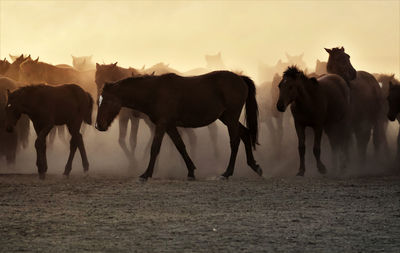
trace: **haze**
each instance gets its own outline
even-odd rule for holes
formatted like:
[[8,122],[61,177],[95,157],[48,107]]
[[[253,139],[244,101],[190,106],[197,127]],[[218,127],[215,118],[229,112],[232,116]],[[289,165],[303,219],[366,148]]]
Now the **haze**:
[[1,1],[0,58],[8,57],[8,54],[30,54],[34,57],[40,56],[40,60],[55,64],[64,63],[71,64],[71,55],[93,55],[95,62],[108,63],[118,61],[120,65],[140,68],[144,65],[149,66],[162,61],[174,68],[182,71],[205,66],[204,55],[220,52],[227,67],[234,70],[241,69],[256,79],[257,75],[257,63],[262,62],[273,65],[281,58],[285,60],[285,52],[295,56],[304,52],[304,58],[309,68],[314,69],[316,59],[327,60],[327,54],[322,48],[327,47],[343,46],[350,55],[353,65],[356,69],[374,72],[400,74],[400,1],[214,1],[28,1]]

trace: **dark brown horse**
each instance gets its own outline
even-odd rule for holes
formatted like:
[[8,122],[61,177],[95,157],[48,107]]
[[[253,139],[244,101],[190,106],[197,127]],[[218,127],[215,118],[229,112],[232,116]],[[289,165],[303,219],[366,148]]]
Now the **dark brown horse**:
[[[139,124],[140,119],[143,119],[150,129],[153,128],[147,117],[145,117],[141,113],[128,108],[122,108],[119,114],[118,121],[119,119],[119,137],[118,141],[120,146],[129,160],[134,159],[133,155],[135,151],[136,147],[137,139],[137,135]],[[139,71],[133,68],[124,68],[117,66],[117,62],[112,64],[101,64],[96,63],[96,67],[95,80],[97,87],[98,96],[100,95],[105,83],[108,82],[115,82],[124,79],[128,77],[135,76],[139,75]],[[131,128],[129,141],[131,149],[130,151],[125,142],[129,120],[131,124]]]
[[95,70],[83,71],[79,71],[72,68],[58,67],[44,62],[40,62],[38,57],[36,60],[28,59],[23,62],[20,66],[20,71],[21,79],[28,83],[45,83],[51,85],[59,85],[69,83],[74,83],[78,85],[91,94],[93,97],[96,96],[96,86],[94,81],[95,74]]
[[282,78],[279,74],[275,74],[272,82],[266,82],[262,83],[258,89],[258,101],[262,101],[260,105],[262,109],[260,115],[260,123],[265,123],[267,127],[272,144],[275,148],[276,154],[280,154],[281,152],[280,148],[282,144],[284,127],[283,126],[283,114],[278,111],[276,107],[277,102],[279,97],[279,90],[278,86]]
[[14,165],[16,156],[18,149],[26,147],[29,135],[29,120],[27,117],[23,117],[17,124],[17,130],[12,133],[7,133],[5,125],[5,119],[6,117],[4,108],[6,108],[7,96],[7,90],[13,90],[18,87],[16,82],[9,78],[4,77],[0,77],[0,140],[0,155],[4,155],[6,157],[7,165]]
[[3,59],[5,60],[0,60],[0,75],[5,75],[5,74],[9,68],[11,64],[8,62],[6,58]]
[[52,128],[56,125],[66,125],[72,137],[70,143],[70,154],[65,168],[64,175],[68,176],[72,168],[72,160],[78,147],[82,158],[82,162],[85,172],[89,170],[89,165],[86,154],[82,137],[80,131],[82,120],[91,125],[91,118],[93,101],[90,95],[77,85],[71,84],[66,84],[55,87],[43,85],[26,86],[18,89],[8,95],[8,99],[6,107],[6,127],[7,131],[12,132],[21,114],[27,114],[33,123],[34,128],[37,134],[37,138],[35,142],[35,146],[37,153],[37,165],[40,179],[44,179],[47,170],[46,147],[46,137]]
[[23,62],[27,60],[31,60],[31,59],[30,55],[26,57],[22,54],[21,55],[21,56],[15,59],[4,74],[4,76],[8,77],[16,81],[20,81],[20,66]]
[[[240,138],[244,142],[246,151],[248,165],[261,176],[262,171],[254,159],[252,151],[257,142],[258,124],[258,108],[255,96],[256,90],[252,80],[244,76],[240,76],[228,71],[216,71],[204,75],[191,77],[182,77],[175,74],[168,74],[157,76],[132,77],[113,83],[106,84],[99,100],[99,108],[96,123],[96,128],[101,131],[106,131],[123,106],[137,110],[146,114],[156,126],[155,133],[151,149],[149,165],[145,173],[140,176],[144,180],[152,176],[154,166],[165,131],[169,135],[183,158],[188,169],[188,179],[194,179],[194,165],[177,130],[177,127],[195,128],[205,126],[219,119],[228,127],[231,146],[231,155],[229,164],[222,177],[227,178],[233,174]],[[240,113],[246,103],[246,120],[248,128],[244,127],[239,121]]]
[[[397,120],[400,124],[400,84],[395,85],[390,82],[389,83],[389,91],[387,99],[389,106],[389,108],[387,116],[390,121],[392,121]],[[399,131],[397,141],[397,163],[400,164],[400,128]],[[400,171],[400,165],[399,168],[399,173]]]
[[329,57],[327,65],[327,69],[328,73],[338,74],[346,81],[350,89],[350,95],[351,113],[350,117],[351,121],[352,131],[355,135],[360,159],[364,163],[366,156],[367,146],[371,136],[371,130],[373,130],[373,141],[376,152],[383,148],[387,150],[387,144],[384,129],[385,116],[384,109],[384,103],[385,103],[382,91],[376,79],[370,73],[363,71],[356,71],[351,64],[349,55],[345,53],[343,46],[342,48],[324,49],[329,53]]
[[[349,92],[345,81],[339,75],[326,75],[320,78],[308,78],[304,73],[293,66],[288,68],[283,74],[283,78],[279,85],[280,92],[277,107],[279,111],[284,112],[289,104],[291,104],[291,111],[294,119],[298,140],[298,150],[300,158],[300,167],[297,175],[303,176],[305,172],[305,128],[309,127],[313,128],[314,134],[314,144],[313,151],[317,164],[318,171],[323,174],[326,172],[326,168],[320,158],[321,148],[321,139],[323,131],[327,134],[333,151],[334,165],[336,168],[336,163],[339,158],[340,153],[347,157],[347,143],[349,136],[348,116],[349,106]],[[346,164],[339,165],[343,168]]]

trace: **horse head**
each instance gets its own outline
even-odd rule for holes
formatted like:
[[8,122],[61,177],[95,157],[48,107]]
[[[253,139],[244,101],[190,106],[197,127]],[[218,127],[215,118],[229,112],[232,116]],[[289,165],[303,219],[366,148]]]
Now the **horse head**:
[[355,70],[350,61],[350,57],[345,51],[343,47],[339,48],[338,47],[330,49],[324,48],[328,52],[329,56],[327,64],[327,71],[330,73],[337,74],[341,76],[347,82],[348,82],[355,79],[357,74],[356,70]]
[[97,113],[95,128],[101,131],[106,131],[109,127],[120,111],[122,106],[119,98],[115,94],[115,89],[116,83],[105,83],[104,87],[100,96],[98,100],[98,115]]
[[278,88],[279,86],[279,97],[277,103],[277,107],[278,111],[284,112],[289,104],[290,104],[297,99],[301,92],[300,92],[303,87],[305,83],[310,82],[314,84],[318,84],[318,81],[314,78],[309,78],[305,76],[303,71],[301,71],[295,66],[289,66],[284,73],[282,79],[279,83]]
[[7,101],[5,109],[6,115],[5,119],[5,123],[6,131],[9,132],[13,132],[14,129],[17,123],[17,122],[21,116],[22,112],[22,107],[19,94],[21,92],[11,92],[7,88]]

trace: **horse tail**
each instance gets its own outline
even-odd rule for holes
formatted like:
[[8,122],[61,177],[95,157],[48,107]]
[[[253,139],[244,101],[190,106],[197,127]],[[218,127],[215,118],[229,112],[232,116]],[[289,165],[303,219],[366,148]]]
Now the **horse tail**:
[[256,144],[258,144],[258,105],[256,99],[256,88],[254,83],[249,77],[245,76],[240,77],[244,80],[248,87],[248,94],[245,107],[246,115],[245,114],[246,125],[249,130],[251,143],[253,149],[256,149]]
[[88,102],[87,106],[87,110],[85,111],[84,120],[87,124],[91,125],[92,123],[92,115],[93,103],[93,99],[91,95],[87,92],[86,91],[87,100],[88,98],[87,102]]

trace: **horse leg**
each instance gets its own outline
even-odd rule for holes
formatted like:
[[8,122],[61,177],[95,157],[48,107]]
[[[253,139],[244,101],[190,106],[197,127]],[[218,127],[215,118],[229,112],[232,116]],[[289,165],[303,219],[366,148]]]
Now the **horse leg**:
[[[190,150],[194,157],[196,157],[195,154],[196,154],[195,150],[196,152],[197,141],[197,137],[194,131],[194,129],[190,128],[185,128],[187,135],[189,139]],[[175,142],[174,144],[176,145]],[[178,133],[179,135],[179,132]]]
[[306,149],[305,144],[305,127],[301,125],[295,121],[295,127],[298,138],[298,151],[300,159],[300,166],[299,171],[297,174],[297,176],[304,176],[305,170],[305,153]]
[[280,116],[276,117],[277,127],[276,131],[278,132],[276,133],[277,139],[277,146],[278,156],[283,153],[281,151],[283,143],[283,129],[284,131],[283,124],[283,115],[278,115]]
[[238,120],[234,120],[234,118],[227,118],[225,113],[220,119],[227,127],[228,129],[230,140],[231,153],[229,162],[228,166],[226,170],[222,175],[222,177],[227,178],[233,175],[236,158],[240,141],[239,132],[239,122]]
[[135,157],[135,151],[137,143],[137,138],[139,123],[139,118],[133,115],[132,114],[130,118],[131,124],[131,130],[129,139],[130,143],[131,150],[132,156],[133,161]]
[[50,131],[53,127],[52,125],[50,126],[51,125],[44,127],[39,130],[39,127],[35,127],[35,129],[38,134],[37,138],[35,142],[35,147],[37,154],[37,159],[36,163],[38,168],[39,178],[41,179],[45,179],[45,174],[47,170],[46,148],[46,137]]
[[210,136],[211,142],[213,146],[215,157],[218,158],[220,156],[218,146],[218,127],[216,123],[212,123],[208,125],[208,128]]
[[386,137],[386,133],[384,123],[384,121],[380,119],[378,119],[374,126],[373,131],[373,142],[374,146],[375,154],[380,154],[384,153],[381,151],[385,151],[387,155],[388,153],[388,145]]
[[82,136],[83,135],[79,133],[79,130],[76,135],[77,135],[77,143],[78,147],[82,160],[82,165],[84,169],[84,172],[87,173],[89,169],[89,164],[85,148]]
[[168,134],[178,150],[184,160],[188,170],[188,179],[190,180],[194,180],[195,178],[194,174],[195,166],[188,154],[184,143],[179,133],[176,128],[177,127],[172,127],[167,130],[167,134]]
[[320,158],[321,148],[321,143],[322,133],[323,131],[321,127],[315,127],[314,130],[314,140],[313,153],[316,160],[317,164],[318,171],[322,174],[325,174],[326,172],[326,168],[324,164],[322,162]]
[[125,140],[127,132],[128,118],[122,113],[120,113],[119,118],[119,139],[118,139],[120,147],[121,147],[128,160],[130,160],[131,156],[131,154],[127,147]]
[[[400,174],[400,126],[399,128],[397,140],[397,154],[396,161],[398,165],[399,163],[398,171]],[[400,124],[400,121],[399,122]]]
[[156,125],[156,127],[155,132],[151,148],[150,154],[150,158],[148,166],[146,171],[139,177],[143,180],[147,180],[150,177],[152,177],[154,167],[156,159],[160,151],[160,147],[162,142],[163,137],[165,133],[165,126],[162,124]]
[[150,137],[145,147],[143,157],[144,158],[147,153],[150,153],[152,141],[154,138],[155,129],[155,125],[147,118],[143,118],[144,121],[147,125],[149,129],[150,133]]
[[77,137],[76,135],[71,133],[71,129],[70,131],[71,135],[70,144],[70,151],[69,155],[65,168],[63,175],[68,176],[69,176],[70,172],[72,168],[72,163],[77,147]]
[[362,124],[362,125],[355,129],[356,140],[357,142],[357,146],[359,157],[359,161],[362,163],[364,163],[366,159],[367,146],[370,139],[371,133],[371,128]]
[[259,176],[262,176],[262,170],[255,160],[253,155],[251,142],[249,130],[244,126],[240,123],[239,124],[239,132],[240,138],[243,142],[245,146],[246,155],[247,163]]

